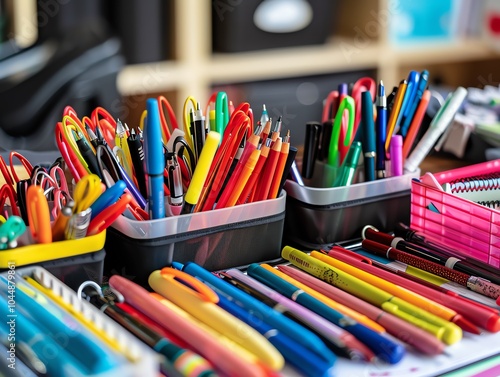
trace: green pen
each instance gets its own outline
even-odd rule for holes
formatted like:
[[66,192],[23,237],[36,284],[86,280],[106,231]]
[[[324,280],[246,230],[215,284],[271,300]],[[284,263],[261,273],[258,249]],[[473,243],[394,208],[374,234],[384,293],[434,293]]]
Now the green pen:
[[335,187],[339,187],[351,185],[353,182],[359,159],[362,149],[362,144],[358,141],[354,141],[351,145],[347,154],[340,168],[340,170],[336,179],[333,186]]

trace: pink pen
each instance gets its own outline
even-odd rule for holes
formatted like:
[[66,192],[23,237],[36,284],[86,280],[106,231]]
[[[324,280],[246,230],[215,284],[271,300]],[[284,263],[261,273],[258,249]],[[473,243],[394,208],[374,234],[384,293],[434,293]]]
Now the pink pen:
[[403,175],[403,154],[402,150],[403,146],[403,139],[401,135],[392,135],[390,145],[391,167],[391,176],[399,176]]

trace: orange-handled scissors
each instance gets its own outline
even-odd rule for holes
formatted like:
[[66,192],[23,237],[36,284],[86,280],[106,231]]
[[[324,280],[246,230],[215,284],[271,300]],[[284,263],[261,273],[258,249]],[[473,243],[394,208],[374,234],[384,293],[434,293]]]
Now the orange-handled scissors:
[[43,188],[35,185],[30,185],[27,190],[27,215],[31,234],[34,241],[38,243],[48,243],[52,242],[52,234],[50,212],[48,203]]

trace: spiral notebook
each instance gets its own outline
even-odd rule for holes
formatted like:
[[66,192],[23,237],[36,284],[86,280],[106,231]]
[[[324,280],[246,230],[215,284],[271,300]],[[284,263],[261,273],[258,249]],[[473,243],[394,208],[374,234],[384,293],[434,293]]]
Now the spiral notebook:
[[443,185],[445,192],[451,193],[459,197],[470,200],[486,207],[494,209],[500,208],[500,172],[496,172],[494,173],[477,175],[470,177],[456,179]]

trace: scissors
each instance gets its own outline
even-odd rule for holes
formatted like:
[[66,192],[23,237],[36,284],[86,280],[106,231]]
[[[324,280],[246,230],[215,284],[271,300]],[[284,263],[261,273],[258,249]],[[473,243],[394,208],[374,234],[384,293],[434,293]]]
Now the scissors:
[[41,186],[44,190],[45,195],[49,201],[53,201],[53,206],[51,213],[53,219],[57,218],[61,209],[72,200],[64,172],[59,165],[53,165],[48,172],[42,169],[34,170],[33,176],[31,178],[31,184]]
[[90,118],[93,125],[93,129],[97,135],[98,130],[108,145],[114,148],[115,144],[114,144],[116,129],[116,121],[108,111],[102,107],[97,106],[93,111]]
[[362,77],[354,83],[352,90],[351,95],[354,99],[355,103],[355,118],[354,122],[353,135],[357,135],[356,134],[359,124],[361,117],[361,95],[363,91],[369,91],[371,95],[372,102],[376,102],[375,101],[377,86],[375,80],[369,77]]
[[94,174],[90,174],[85,176],[79,181],[77,183],[73,191],[73,199],[75,203],[73,210],[73,215],[84,211],[90,207],[102,193],[104,190],[103,184],[98,176]]
[[[177,120],[174,112],[169,102],[164,96],[160,95],[158,98],[158,103],[161,123],[163,136],[165,144],[169,140],[173,131],[178,128]],[[165,114],[164,108],[167,108],[168,118],[171,124],[171,130],[168,126],[168,123]]]
[[30,231],[34,241],[38,243],[48,243],[52,242],[52,234],[50,212],[48,202],[42,187],[34,185],[30,185],[27,190],[26,194],[27,198],[27,214]]
[[[346,96],[340,103],[334,122],[329,148],[328,159],[328,164],[335,167],[339,166],[342,162],[350,146],[353,133],[353,129],[355,113],[355,104],[354,99],[350,96]],[[343,118],[344,111],[347,111],[348,117],[348,121],[346,125],[343,123]]]
[[15,215],[20,216],[20,211],[16,203],[16,192],[12,186],[6,183],[0,187],[0,209],[5,215],[5,217],[8,217],[7,213],[5,213],[7,201],[8,201],[11,209],[12,214]]

